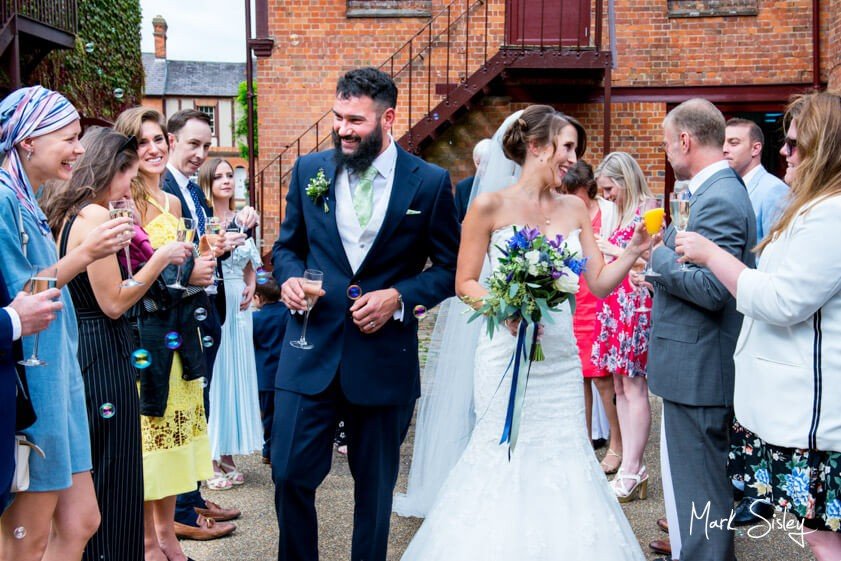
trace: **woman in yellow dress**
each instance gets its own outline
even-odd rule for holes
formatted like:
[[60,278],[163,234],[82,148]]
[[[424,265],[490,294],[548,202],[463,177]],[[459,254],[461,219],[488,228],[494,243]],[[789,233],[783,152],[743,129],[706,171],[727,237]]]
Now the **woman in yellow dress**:
[[[146,318],[153,318],[160,327],[160,316],[180,321],[194,315],[188,299],[199,287],[188,286],[186,291],[167,290],[159,277],[158,297],[144,300],[141,325],[141,345],[147,350],[151,364],[141,372],[141,431],[143,452],[145,549],[147,561],[187,561],[175,534],[174,519],[176,495],[195,489],[196,482],[212,477],[211,455],[203,401],[204,365],[201,355],[200,335],[194,324],[188,327],[183,323],[173,325],[176,336],[165,329],[166,337],[147,326]],[[122,112],[114,126],[117,131],[138,138],[139,173],[132,183],[132,194],[141,222],[153,250],[175,240],[182,210],[177,198],[161,190],[161,176],[165,173],[168,156],[167,136],[163,116],[155,110],[138,107]],[[191,274],[185,274],[181,282],[199,285],[210,283],[216,259],[197,258]],[[154,380],[156,370],[159,384],[144,384],[145,379]],[[168,381],[165,368],[169,360]]]

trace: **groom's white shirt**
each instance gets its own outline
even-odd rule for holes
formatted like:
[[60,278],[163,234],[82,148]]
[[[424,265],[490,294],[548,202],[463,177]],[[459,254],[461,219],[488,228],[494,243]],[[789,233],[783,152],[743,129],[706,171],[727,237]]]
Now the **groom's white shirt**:
[[354,274],[364,260],[384,220],[391,194],[397,157],[397,151],[394,141],[389,137],[389,145],[372,163],[378,172],[373,181],[373,208],[371,217],[367,227],[361,228],[353,204],[353,197],[360,178],[343,167],[337,178],[336,185],[336,216],[338,229],[345,252]]
[[[389,145],[371,164],[378,172],[373,181],[373,211],[367,227],[361,228],[353,204],[353,197],[360,178],[343,167],[336,179],[335,193],[336,199],[336,215],[337,225],[343,247],[354,274],[358,270],[368,253],[384,221],[394,183],[396,163],[398,154],[394,139],[389,134]],[[393,314],[393,319],[400,321],[403,317],[403,306]]]

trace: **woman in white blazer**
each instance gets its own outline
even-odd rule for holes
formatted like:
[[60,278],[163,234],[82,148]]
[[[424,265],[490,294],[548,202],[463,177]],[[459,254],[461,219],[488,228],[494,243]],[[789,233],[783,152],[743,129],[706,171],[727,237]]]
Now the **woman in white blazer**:
[[757,249],[761,253],[757,270],[749,269],[703,237],[693,233],[677,234],[676,249],[686,260],[710,269],[736,298],[738,309],[745,317],[735,354],[736,378],[734,403],[737,420],[754,440],[744,473],[746,486],[797,517],[807,528],[805,537],[818,561],[841,560],[841,325],[841,245],[838,240],[841,211],[841,95],[825,92],[801,96],[790,105],[786,118],[788,129],[782,152],[788,164],[785,181],[792,187],[790,205]]

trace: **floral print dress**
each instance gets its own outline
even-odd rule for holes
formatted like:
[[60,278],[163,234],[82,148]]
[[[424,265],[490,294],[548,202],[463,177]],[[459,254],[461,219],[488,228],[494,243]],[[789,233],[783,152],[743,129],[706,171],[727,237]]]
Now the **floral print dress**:
[[[650,312],[636,312],[642,303],[650,308],[651,298],[647,291],[638,291],[626,277],[614,291],[603,300],[596,314],[596,324],[597,335],[593,344],[590,360],[604,375],[615,374],[633,377],[646,375],[650,327]],[[617,228],[607,239],[612,244],[624,248],[630,241],[637,225],[641,220],[639,208],[634,218],[627,226]]]
[[766,442],[736,421],[732,430],[728,469],[735,478],[744,481],[745,496],[754,499],[764,499],[778,510],[791,513],[808,528],[815,530],[841,532],[841,452],[800,449],[776,446]]

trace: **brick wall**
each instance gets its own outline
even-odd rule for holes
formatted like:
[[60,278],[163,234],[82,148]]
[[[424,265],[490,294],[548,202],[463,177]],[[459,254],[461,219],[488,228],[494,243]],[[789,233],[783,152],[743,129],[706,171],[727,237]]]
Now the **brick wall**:
[[828,83],[828,87],[837,91],[841,91],[841,0],[832,0],[823,2],[824,19],[827,23],[823,31],[822,52],[825,58],[821,68],[826,72],[824,78]]
[[811,81],[811,0],[761,0],[757,16],[682,18],[668,18],[667,3],[663,0],[616,0],[616,39],[618,66],[613,76],[616,86],[685,86],[698,85],[795,83]]
[[[478,107],[462,118],[424,151],[423,156],[426,160],[441,166],[449,171],[454,184],[464,178],[473,175],[472,149],[479,140],[490,137],[509,114],[525,107],[526,103],[512,103],[508,98],[496,97],[486,97]],[[621,103],[614,105],[613,110],[615,116],[612,122],[612,151],[627,151],[638,161],[652,189],[659,194],[664,191],[664,167],[665,157],[660,149],[662,139],[661,124],[667,110],[664,103]],[[575,117],[581,122],[588,134],[588,146],[583,158],[595,167],[604,156],[603,145],[603,108],[601,104],[556,104],[556,108]]]
[[[637,87],[790,84],[812,83],[811,0],[758,0],[756,16],[669,18],[666,0],[616,0],[616,27],[617,66],[612,74],[614,87]],[[263,169],[288,144],[331,108],[336,78],[352,67],[381,64],[428,22],[428,18],[347,18],[348,0],[269,0],[269,30],[276,42],[272,58],[258,60],[260,159],[257,170]],[[614,103],[612,149],[628,151],[638,158],[655,191],[663,191],[665,167],[660,145],[660,124],[666,112],[665,102]],[[424,157],[451,170],[454,182],[473,173],[471,150],[477,140],[491,135],[506,114],[524,105],[501,98],[486,98],[425,150]],[[482,57],[464,46],[463,27],[455,27],[449,81],[440,58],[443,36],[435,43],[432,56],[414,66],[411,112],[414,122],[441,98],[433,95],[428,99],[427,64],[432,60],[431,84],[457,83],[463,73],[465,51],[468,55],[469,73],[480,66]],[[822,78],[841,88],[841,0],[822,0],[821,18]],[[591,136],[587,157],[594,165],[602,156],[603,113],[600,103],[558,106],[582,120]],[[488,54],[492,56],[503,42],[505,0],[488,0]],[[270,189],[261,203],[264,211],[264,235],[269,244],[275,238],[282,213],[282,193]],[[399,120],[394,133],[398,136],[407,129],[409,88],[405,78],[400,78]],[[484,11],[474,15],[471,26],[472,42],[477,39]],[[448,0],[431,0],[425,4],[433,15],[446,7]],[[276,163],[265,171],[275,179],[292,164],[288,158],[280,170]],[[314,131],[302,141],[302,149],[307,152],[315,143]],[[319,137],[329,135],[330,118],[319,125]],[[459,0],[453,4],[453,17],[463,12],[465,3]],[[394,60],[398,69],[408,60],[405,51]],[[608,44],[606,17],[604,49]],[[436,34],[445,26],[439,23]]]

